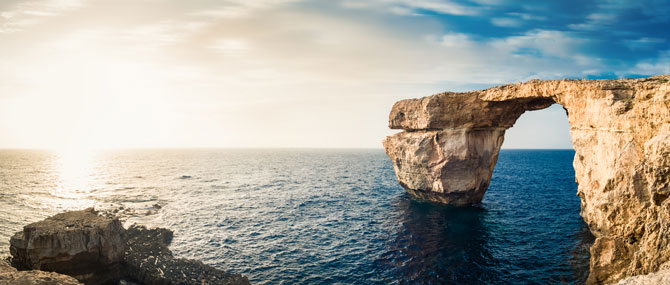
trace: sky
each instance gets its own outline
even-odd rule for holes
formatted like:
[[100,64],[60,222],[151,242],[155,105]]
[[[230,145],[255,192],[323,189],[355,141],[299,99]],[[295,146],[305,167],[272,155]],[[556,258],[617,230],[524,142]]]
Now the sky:
[[[670,7],[666,0],[630,1],[606,0],[593,1],[431,0],[306,1],[293,0],[0,0],[0,148],[256,147],[380,148],[383,137],[395,133],[386,127],[391,104],[400,99],[421,97],[445,91],[466,91],[533,79],[642,77],[670,73]],[[506,136],[504,148],[570,148],[569,127],[562,107],[555,105],[547,109],[524,114]]]

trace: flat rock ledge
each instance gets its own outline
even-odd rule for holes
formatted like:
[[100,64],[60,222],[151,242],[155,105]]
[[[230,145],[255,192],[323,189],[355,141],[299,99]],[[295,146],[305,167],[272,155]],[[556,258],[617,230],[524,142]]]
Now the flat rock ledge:
[[20,271],[13,267],[7,262],[3,260],[0,260],[0,285],[10,284],[21,285],[31,285],[35,284],[50,285],[69,285],[82,284],[76,279],[67,275],[51,272],[42,271],[38,270]]
[[128,229],[123,228],[118,218],[101,215],[92,208],[79,211],[73,211],[62,213],[24,227],[23,231],[17,232],[10,240],[11,267],[6,263],[0,262],[0,284],[81,284],[118,284],[122,280],[144,284],[249,284],[248,278],[241,275],[228,273],[194,260],[174,258],[168,247],[173,236],[172,231],[163,228],[151,229],[141,226],[132,226]]

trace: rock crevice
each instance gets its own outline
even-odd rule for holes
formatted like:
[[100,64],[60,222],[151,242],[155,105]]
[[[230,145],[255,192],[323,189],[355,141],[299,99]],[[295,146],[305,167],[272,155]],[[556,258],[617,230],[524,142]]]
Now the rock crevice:
[[572,143],[576,153],[573,164],[581,203],[581,214],[596,238],[591,254],[590,283],[612,283],[625,277],[653,272],[670,259],[670,186],[670,74],[642,79],[532,81],[495,87],[484,90],[461,93],[446,92],[418,99],[401,100],[394,105],[389,115],[389,128],[405,130],[385,139],[383,144],[394,165],[398,181],[412,194],[422,198],[453,205],[464,205],[480,203],[489,185],[506,129],[510,128],[524,112],[546,108],[555,103],[562,105],[570,122]]

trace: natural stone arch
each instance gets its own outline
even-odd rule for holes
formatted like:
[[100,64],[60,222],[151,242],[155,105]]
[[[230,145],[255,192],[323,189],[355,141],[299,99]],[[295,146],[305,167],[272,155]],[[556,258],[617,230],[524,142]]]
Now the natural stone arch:
[[571,128],[571,135],[575,156],[573,164],[581,203],[581,215],[597,239],[591,250],[590,283],[611,283],[627,276],[649,273],[658,270],[660,264],[670,261],[670,179],[670,77],[666,75],[643,79],[533,81],[495,87],[485,90],[462,93],[447,92],[419,99],[401,100],[394,105],[389,118],[389,128],[405,130],[384,139],[384,146],[393,163],[399,182],[414,196],[457,206],[481,202],[489,183],[505,133],[525,111],[543,109],[555,103],[561,104],[566,110]]

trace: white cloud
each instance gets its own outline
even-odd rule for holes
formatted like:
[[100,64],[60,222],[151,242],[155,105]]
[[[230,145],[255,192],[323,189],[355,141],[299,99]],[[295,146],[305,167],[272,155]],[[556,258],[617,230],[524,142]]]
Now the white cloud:
[[468,15],[470,16],[479,14],[478,8],[465,6],[448,1],[426,0],[396,0],[395,2],[412,8],[428,10],[444,14],[459,15]]
[[423,10],[430,11],[441,14],[468,16],[472,16],[480,14],[480,8],[473,6],[467,6],[446,0],[369,0],[371,1],[361,2],[344,1],[341,5],[346,8],[365,9],[375,9],[385,11],[399,15],[416,15],[421,14],[420,11]]
[[[627,74],[657,75],[670,74],[670,50],[660,51],[657,58],[649,60],[644,60],[638,63],[632,68],[626,71]],[[626,74],[620,74],[621,76]]]
[[493,25],[501,27],[520,27],[524,25],[524,21],[545,21],[546,17],[542,16],[525,13],[512,12],[508,13],[504,13],[504,17],[495,17],[490,20]]
[[664,43],[667,41],[666,39],[658,38],[642,37],[642,38],[631,40],[625,40],[624,42],[630,49],[634,50],[645,49],[651,47],[656,44]]
[[31,1],[20,2],[17,4],[4,11],[0,11],[0,33],[10,33],[19,31],[28,26],[41,22],[42,18],[47,17],[55,16],[77,8],[81,7],[85,4],[86,0],[37,0]]
[[565,57],[569,58],[579,54],[580,47],[588,40],[576,37],[566,32],[551,30],[533,30],[519,36],[513,36],[498,40],[493,40],[492,45],[501,50],[507,50],[512,52],[529,51],[536,51],[542,56]]
[[372,7],[372,4],[368,2],[360,1],[344,1],[343,0],[342,5],[344,8],[355,9],[363,9]]
[[420,16],[421,14],[416,12],[414,9],[407,7],[396,6],[394,7],[389,8],[389,11],[393,14],[404,16]]
[[572,24],[568,25],[569,28],[576,30],[583,30],[592,31],[601,29],[605,26],[613,24],[616,20],[618,16],[618,11],[614,10],[609,10],[611,11],[595,13],[590,14],[586,17],[584,22]]
[[505,1],[503,0],[471,0],[472,2],[483,5],[499,5],[504,4]]
[[225,0],[217,3],[219,5],[213,8],[211,7],[192,13],[192,15],[219,18],[237,18],[250,16],[252,11],[260,9],[266,9],[275,8],[289,4],[303,1],[301,0]]
[[525,13],[521,13],[513,12],[512,13],[508,13],[506,14],[513,17],[517,17],[523,20],[531,20],[542,21],[547,19],[546,17],[542,16]]
[[608,13],[591,13],[593,14],[589,14],[586,18],[590,20],[595,22],[606,23],[610,23],[616,19],[617,15],[616,14]]
[[[240,1],[217,2],[215,8],[184,0],[159,9],[145,2],[136,14],[128,15],[127,9],[100,8],[98,2],[86,6],[87,11],[68,18],[69,24],[55,27],[36,26],[30,33],[19,33],[0,47],[0,99],[20,98],[0,103],[0,115],[5,122],[17,118],[31,120],[30,136],[0,128],[0,133],[11,139],[1,141],[5,146],[10,142],[49,142],[49,134],[56,134],[81,118],[75,117],[40,125],[40,116],[58,117],[58,113],[76,113],[87,100],[93,100],[92,109],[105,113],[100,125],[114,129],[107,134],[99,134],[100,141],[126,147],[138,141],[149,146],[191,146],[204,143],[209,146],[376,147],[386,133],[387,112],[395,101],[402,98],[423,96],[446,90],[463,90],[535,78],[550,79],[604,71],[602,63],[579,52],[589,41],[577,33],[549,30],[535,30],[509,37],[490,39],[460,32],[429,17],[400,18],[397,14],[414,15],[423,10],[471,16],[481,11],[443,1],[415,1],[383,0],[343,3],[346,9],[369,9],[358,11],[296,7],[289,1],[260,1],[252,2]],[[656,70],[667,66],[667,53],[662,60],[639,63],[639,69]],[[45,102],[62,108],[30,109],[31,102]],[[537,20],[532,15],[508,14],[502,17],[523,20]],[[141,5],[134,0],[115,0],[118,5]],[[163,133],[142,132],[157,123]],[[2,17],[18,17],[16,13],[5,12]],[[87,124],[95,126],[97,117],[93,116]],[[136,101],[144,110],[132,109]],[[20,16],[26,19],[41,19],[37,16]]]
[[[619,16],[626,15],[632,11],[636,12],[640,12],[647,17],[647,20],[654,21],[667,19],[667,15],[670,14],[670,6],[668,5],[666,0],[651,0],[637,1],[615,0],[598,0],[598,6],[600,13],[613,14]],[[605,16],[605,18],[609,18],[611,16]]]
[[443,35],[440,42],[443,46],[450,47],[465,47],[471,44],[472,42],[469,36],[465,34],[461,33],[448,33]]
[[511,18],[492,18],[491,21],[492,24],[497,26],[504,27],[518,27],[522,25],[522,22],[517,19]]
[[238,6],[232,6],[230,7],[223,7],[215,9],[210,9],[199,11],[192,13],[193,16],[198,16],[218,18],[235,18],[244,17],[249,15],[249,9],[244,7]]
[[[449,33],[441,37],[428,37],[426,40],[442,47],[442,51],[437,50],[435,54],[426,53],[427,60],[434,60],[434,68],[429,71],[442,76],[446,79],[474,83],[491,84],[520,81],[538,78],[545,79],[554,79],[569,76],[585,76],[584,70],[593,70],[602,72],[605,67],[598,59],[580,53],[581,48],[588,44],[590,40],[581,38],[578,35],[566,32],[549,30],[533,30],[521,35],[495,39],[480,38],[476,40],[470,35],[457,33]],[[431,75],[424,75],[427,79]]]
[[249,44],[246,40],[240,39],[222,39],[214,41],[214,42],[206,47],[213,49],[218,52],[224,54],[231,56],[238,56],[245,52],[249,49]]
[[630,21],[630,19],[625,19],[632,14],[636,14],[641,13],[645,17],[644,21],[649,23],[658,22],[663,22],[667,21],[667,15],[670,14],[670,7],[666,0],[624,1],[626,0],[600,0],[595,2],[598,12],[589,14],[583,21],[568,25],[568,27],[575,30],[592,31],[599,31],[608,32],[607,28],[625,21]]

